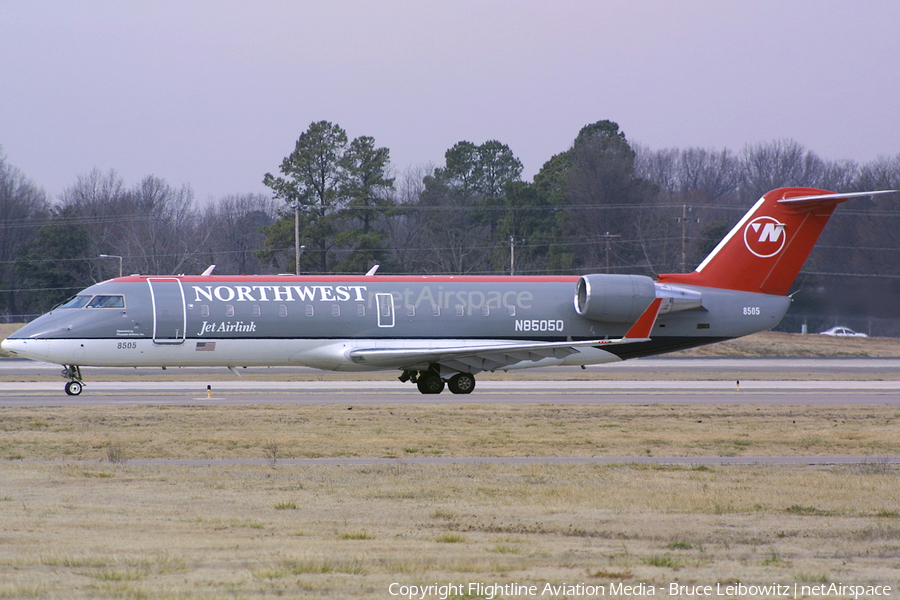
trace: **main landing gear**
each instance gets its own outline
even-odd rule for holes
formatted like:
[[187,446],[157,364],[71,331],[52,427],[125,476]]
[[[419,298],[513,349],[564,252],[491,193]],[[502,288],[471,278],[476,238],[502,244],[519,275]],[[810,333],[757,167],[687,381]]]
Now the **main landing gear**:
[[65,369],[62,371],[61,376],[69,379],[65,386],[65,391],[67,395],[74,396],[80,395],[84,386],[80,369],[80,367],[76,365],[65,365]]
[[[402,382],[410,381],[416,384],[419,391],[423,394],[439,394],[444,390],[445,384],[445,380],[439,373],[437,369],[432,369],[423,371],[404,371],[400,378]],[[469,394],[474,390],[476,383],[475,376],[470,373],[457,373],[446,380],[446,386],[453,394]]]

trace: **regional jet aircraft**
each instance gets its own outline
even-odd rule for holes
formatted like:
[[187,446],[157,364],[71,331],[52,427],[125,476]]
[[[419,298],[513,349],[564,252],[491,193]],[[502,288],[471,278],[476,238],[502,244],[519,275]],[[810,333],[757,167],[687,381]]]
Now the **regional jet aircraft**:
[[811,188],[780,188],[764,195],[692,273],[657,276],[610,274],[527,277],[461,276],[138,276],[121,277],[93,285],[10,336],[1,347],[19,356],[64,365],[65,392],[78,396],[84,387],[81,366],[272,366],[297,365],[337,371],[396,370],[402,382],[414,382],[421,393],[472,393],[478,372],[561,365],[593,365],[668,352],[739,337],[776,327],[792,302],[787,293],[836,205],[850,198],[890,191],[839,194]]

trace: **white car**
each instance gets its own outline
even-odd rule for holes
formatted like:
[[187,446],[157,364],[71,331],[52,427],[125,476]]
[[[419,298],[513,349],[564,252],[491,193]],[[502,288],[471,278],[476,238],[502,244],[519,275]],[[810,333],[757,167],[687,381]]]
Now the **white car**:
[[859,333],[845,327],[834,327],[825,331],[821,332],[821,335],[826,335],[840,337],[859,337],[864,338],[869,337],[864,333]]

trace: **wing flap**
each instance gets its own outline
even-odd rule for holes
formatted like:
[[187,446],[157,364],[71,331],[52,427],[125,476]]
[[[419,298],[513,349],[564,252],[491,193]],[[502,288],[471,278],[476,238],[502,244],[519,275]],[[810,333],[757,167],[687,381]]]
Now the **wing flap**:
[[469,345],[421,348],[414,347],[354,349],[349,352],[349,357],[353,362],[370,364],[374,366],[406,365],[416,363],[440,363],[451,359],[481,368],[488,362],[501,366],[524,361],[536,361],[546,358],[562,358],[578,351],[578,347],[594,346],[614,342],[610,340],[591,340],[575,342],[514,342],[480,345]]
[[536,362],[548,358],[561,359],[578,352],[580,348],[648,341],[663,299],[656,298],[647,308],[625,335],[618,339],[602,339],[558,342],[510,341],[499,341],[495,343],[449,345],[441,347],[356,348],[347,354],[354,363],[386,368],[416,369],[429,364],[440,364],[462,372],[474,372],[498,369],[522,362]]

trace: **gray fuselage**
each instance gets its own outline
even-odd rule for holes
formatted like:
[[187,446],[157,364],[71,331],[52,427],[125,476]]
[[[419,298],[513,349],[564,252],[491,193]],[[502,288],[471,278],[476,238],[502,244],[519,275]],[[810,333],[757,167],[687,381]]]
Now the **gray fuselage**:
[[[637,308],[609,321],[583,316],[576,310],[578,277],[317,276],[195,276],[163,277],[131,276],[99,283],[84,290],[73,301],[42,316],[12,335],[3,346],[23,356],[56,363],[86,366],[264,365],[299,364],[339,370],[372,368],[346,359],[348,351],[361,345],[391,347],[514,341],[559,342],[622,337],[649,301],[635,302]],[[779,323],[791,302],[785,296],[683,286],[680,293],[697,298],[690,308],[658,315],[649,341],[603,349],[618,359],[662,353],[770,329]],[[585,361],[570,361],[565,364],[609,362],[585,356]],[[656,296],[665,295],[656,283]]]

